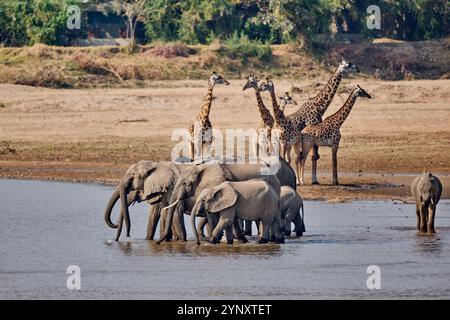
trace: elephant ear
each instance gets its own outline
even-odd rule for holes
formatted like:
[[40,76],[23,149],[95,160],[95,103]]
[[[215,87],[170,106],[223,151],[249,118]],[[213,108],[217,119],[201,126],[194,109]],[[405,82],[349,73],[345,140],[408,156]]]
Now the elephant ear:
[[153,194],[162,193],[166,192],[172,188],[175,182],[176,178],[176,174],[172,169],[167,166],[160,164],[151,170],[148,175],[144,182],[144,188],[142,198],[146,199]]
[[236,203],[237,199],[237,193],[228,183],[224,183],[217,187],[217,188],[213,195],[214,199],[208,211],[212,213],[216,213],[220,211],[224,210],[232,206]]

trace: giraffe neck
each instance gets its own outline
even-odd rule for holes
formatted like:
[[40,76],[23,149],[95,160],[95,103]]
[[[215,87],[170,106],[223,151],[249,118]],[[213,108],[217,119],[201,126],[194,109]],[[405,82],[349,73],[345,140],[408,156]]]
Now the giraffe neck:
[[280,105],[278,104],[276,95],[274,89],[270,90],[270,93],[272,101],[273,110],[275,119],[278,124],[283,123],[285,120],[286,119],[284,113],[280,108]]
[[318,102],[320,102],[317,107],[318,111],[323,115],[329,106],[334,97],[343,76],[343,74],[339,67],[338,67],[327,83],[324,87],[314,99]]
[[205,98],[203,106],[201,108],[198,118],[202,123],[209,119],[209,116],[211,108],[213,96],[213,90],[214,86],[210,84],[209,83],[208,92]]
[[263,124],[268,124],[270,125],[271,123],[266,123],[268,122],[272,122],[272,126],[273,124],[273,120],[269,110],[266,108],[262,99],[260,92],[255,89],[255,91],[258,107],[262,120],[265,123]]
[[334,114],[328,118],[332,122],[334,126],[341,127],[349,115],[358,97],[358,94],[357,89],[354,89],[347,99],[343,106]]

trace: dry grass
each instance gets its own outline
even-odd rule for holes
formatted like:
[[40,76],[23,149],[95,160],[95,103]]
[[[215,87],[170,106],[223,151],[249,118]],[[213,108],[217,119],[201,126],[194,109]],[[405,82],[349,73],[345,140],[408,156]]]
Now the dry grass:
[[180,43],[156,43],[138,48],[137,52],[132,55],[127,54],[125,47],[106,47],[68,48],[37,45],[27,48],[0,48],[0,83],[23,84],[37,86],[71,88],[122,87],[128,88],[148,86],[150,81],[161,80],[204,79],[213,69],[232,79],[241,79],[251,72],[270,75],[274,77],[312,79],[328,74],[342,56],[350,59],[359,66],[366,75],[372,76],[378,68],[380,79],[422,79],[446,77],[450,70],[450,57],[447,38],[442,40],[412,43],[405,42],[397,43],[390,42],[353,44],[325,49],[320,61],[309,53],[293,45],[280,45],[272,46],[272,57],[267,61],[262,61],[256,58],[248,58],[245,62],[224,54],[223,44],[216,42],[209,46],[190,46]]

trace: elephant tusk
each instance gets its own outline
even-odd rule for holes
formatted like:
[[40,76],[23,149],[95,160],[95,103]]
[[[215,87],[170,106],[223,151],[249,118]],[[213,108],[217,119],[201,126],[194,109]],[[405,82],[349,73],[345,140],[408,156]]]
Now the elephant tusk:
[[163,208],[161,209],[163,210],[167,210],[175,206],[180,200],[178,198],[174,203],[170,205]]

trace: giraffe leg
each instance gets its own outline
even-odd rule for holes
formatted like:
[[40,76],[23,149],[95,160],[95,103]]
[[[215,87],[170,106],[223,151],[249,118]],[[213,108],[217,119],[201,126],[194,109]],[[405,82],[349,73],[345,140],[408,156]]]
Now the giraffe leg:
[[265,142],[266,154],[267,156],[272,155],[271,150],[271,129],[268,129],[268,130],[267,134],[265,138]]
[[[300,165],[302,156],[301,145],[300,143],[296,143],[294,146],[294,150],[296,155],[295,160],[296,167],[297,185],[300,185],[300,179],[299,181],[300,175]],[[289,148],[289,153],[290,151],[291,145]]]
[[337,169],[337,153],[339,145],[333,145],[332,148],[332,153],[333,179],[333,185],[339,185]]
[[304,173],[306,160],[310,151],[312,147],[312,145],[308,144],[303,144],[302,148],[300,149],[302,150],[300,156],[300,168],[299,181],[300,185],[303,185],[304,183]]
[[286,145],[284,149],[284,150],[283,154],[286,161],[290,164],[291,162],[291,147],[290,145]]
[[315,145],[313,148],[313,155],[311,156],[312,166],[312,185],[319,185],[319,183],[317,177],[317,161],[320,157],[318,153],[318,151],[319,147]]
[[286,146],[283,144],[281,144],[280,148],[279,157],[285,159],[287,162],[287,159],[285,155],[286,151]]
[[203,158],[206,159],[210,159],[212,158],[211,151],[211,147],[212,143],[211,141],[207,141],[205,144],[204,148],[203,149],[205,150],[203,154]]
[[191,140],[190,145],[190,156],[193,162],[195,158],[195,152],[194,154],[195,147],[194,149],[194,144]]
[[252,142],[253,154],[256,159],[258,158],[258,136],[255,141],[254,139]]

